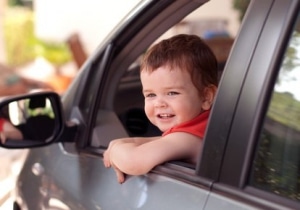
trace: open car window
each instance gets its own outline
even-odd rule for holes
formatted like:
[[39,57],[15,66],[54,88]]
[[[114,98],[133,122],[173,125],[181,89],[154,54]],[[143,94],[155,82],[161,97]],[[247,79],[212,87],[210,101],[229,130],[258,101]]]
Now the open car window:
[[[142,88],[140,80],[140,63],[143,53],[134,61],[124,73],[123,77],[121,78],[115,98],[114,109],[122,124],[126,130],[129,136],[143,136],[145,137],[161,135],[161,132],[149,122],[144,112],[144,98],[142,94]],[[194,34],[199,36],[208,44],[215,54],[218,60],[219,78],[221,77],[227,59],[234,41],[234,35],[231,35],[227,29],[227,21],[221,18],[203,19],[196,20],[192,18],[198,11],[196,11],[168,30],[149,46],[150,47],[161,40],[169,38],[175,35],[184,33],[189,34]],[[203,6],[197,10],[204,10],[206,6]]]
[[[114,93],[112,102],[102,106],[98,109],[97,117],[90,141],[90,146],[96,148],[106,148],[111,140],[115,139],[115,138],[140,136],[143,137],[157,136],[161,135],[161,131],[156,127],[150,123],[145,114],[144,109],[144,97],[142,93],[142,88],[139,75],[140,67],[140,61],[143,54],[140,54],[134,58],[128,56],[127,60],[128,66],[122,66],[121,70],[113,75],[120,74],[120,71],[123,71],[118,81],[118,84]],[[235,33],[230,32],[226,19],[220,18],[217,13],[208,18],[201,18],[195,19],[195,14],[200,13],[207,10],[211,2],[209,2],[199,8],[168,30],[144,49],[143,52],[159,41],[175,35],[184,33],[189,34],[194,34],[199,36],[211,47],[217,58],[221,77],[222,72],[234,41]],[[236,20],[239,26],[238,14],[236,14]]]

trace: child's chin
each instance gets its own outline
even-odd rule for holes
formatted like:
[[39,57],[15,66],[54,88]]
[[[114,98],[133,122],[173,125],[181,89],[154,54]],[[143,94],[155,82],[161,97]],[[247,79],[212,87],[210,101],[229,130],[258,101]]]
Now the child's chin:
[[171,127],[158,127],[161,132],[165,132],[169,130]]

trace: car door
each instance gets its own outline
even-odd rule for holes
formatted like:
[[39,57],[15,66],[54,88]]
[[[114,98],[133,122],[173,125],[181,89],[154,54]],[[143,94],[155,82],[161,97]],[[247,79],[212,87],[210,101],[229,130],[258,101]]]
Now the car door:
[[[102,161],[102,155],[110,140],[119,137],[141,135],[153,135],[159,132],[145,121],[139,92],[138,65],[138,56],[168,28],[204,2],[200,1],[185,1],[159,1],[143,2],[140,6],[143,12],[129,17],[115,35],[105,40],[96,53],[88,60],[74,83],[62,99],[67,119],[80,123],[75,144],[71,136],[64,136],[64,142],[47,147],[31,150],[26,161],[18,182],[18,187],[29,209],[209,209],[299,209],[299,141],[298,127],[299,103],[297,87],[299,76],[294,72],[298,64],[298,24],[299,0],[255,0],[251,3],[223,74],[205,138],[205,143],[196,168],[180,161],[174,161],[156,167],[148,174],[141,176],[127,176],[125,184],[118,184],[113,170],[104,168]],[[278,88],[282,82],[286,85],[283,90]]]
[[[201,166],[200,174],[213,177],[217,180],[212,187],[212,192],[207,202],[205,209],[217,209],[221,208],[238,209],[245,209],[240,203],[252,205],[258,209],[300,209],[299,194],[299,159],[300,155],[299,144],[299,72],[299,1],[290,1],[276,0],[274,1],[253,1],[243,24],[240,35],[229,59],[216,101],[213,113],[212,120],[219,120],[217,124],[211,121],[207,134],[207,147],[203,147],[208,159],[210,151],[218,152],[223,150],[214,145],[221,142],[224,137],[222,133],[225,129],[229,130],[226,142],[221,146],[226,148],[220,162],[215,163],[219,169],[204,162]],[[229,91],[238,91],[239,93],[235,99],[238,103],[234,106],[227,106],[232,98],[225,99]],[[241,82],[243,87],[235,90],[235,76],[237,71],[242,71],[244,78]],[[233,115],[226,114],[233,111]]]
[[147,128],[143,135],[152,135],[158,132],[155,128],[141,125],[148,122],[143,120],[141,88],[135,65],[139,57],[147,47],[155,41],[161,34],[188,14],[207,1],[193,1],[183,0],[179,1],[144,1],[136,8],[142,12],[130,14],[129,19],[125,19],[118,31],[103,42],[96,53],[90,57],[81,70],[82,71],[62,98],[63,105],[67,119],[79,123],[78,131],[75,144],[70,136],[64,136],[64,142],[47,147],[31,150],[26,161],[18,182],[20,189],[29,209],[49,209],[53,208],[72,209],[203,209],[211,186],[211,180],[198,176],[195,172],[195,168],[184,163],[170,163],[154,168],[151,173],[141,176],[128,176],[126,181],[123,185],[118,184],[113,170],[104,168],[102,161],[102,155],[110,140],[121,137],[137,135]]

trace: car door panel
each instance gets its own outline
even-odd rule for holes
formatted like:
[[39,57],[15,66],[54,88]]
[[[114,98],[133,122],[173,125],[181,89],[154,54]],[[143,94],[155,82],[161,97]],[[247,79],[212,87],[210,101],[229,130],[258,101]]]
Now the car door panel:
[[[156,209],[177,208],[182,209],[186,208],[191,209],[203,209],[211,186],[211,182],[206,180],[202,180],[197,177],[194,169],[189,169],[176,165],[168,167],[168,171],[157,169],[147,175],[139,176],[128,176],[125,183],[118,184],[114,170],[105,168],[102,161],[103,148],[106,147],[111,139],[128,136],[122,124],[114,112],[107,110],[100,110],[98,114],[92,137],[93,147],[89,147],[82,151],[76,150],[73,143],[61,143],[31,151],[26,161],[18,183],[21,195],[25,196],[27,202],[27,207],[32,210],[49,209],[59,206],[63,209],[89,210],[98,209]],[[190,184],[182,181],[183,177],[186,181],[189,175]],[[64,150],[73,146],[72,152]],[[38,168],[38,173],[34,170],[28,170],[29,169]],[[22,180],[33,180],[30,182],[22,182]],[[43,155],[41,159],[41,152]]]
[[258,208],[242,202],[240,202],[237,200],[230,199],[230,198],[223,195],[224,194],[211,193],[209,197],[209,199],[206,206],[205,205],[205,209],[210,210],[220,209],[221,208],[223,210],[253,210]]
[[[25,167],[32,166],[38,163],[45,169],[42,174],[27,174],[27,176],[35,177],[35,181],[22,186],[22,194],[29,195],[34,202],[28,204],[29,209],[33,210],[53,208],[56,205],[64,206],[65,209],[87,210],[100,209],[118,209],[122,210],[127,209],[182,209],[203,209],[209,192],[204,186],[188,183],[169,177],[153,173],[141,176],[128,176],[125,183],[121,184],[118,183],[113,169],[108,169],[104,167],[101,157],[86,155],[69,155],[64,152],[63,147],[56,145],[52,145],[41,150],[46,154],[44,160],[37,161],[40,157],[39,153],[32,152],[26,162]],[[21,177],[21,179],[28,179],[29,177]],[[39,206],[32,206],[37,203]],[[49,157],[52,161],[47,161]],[[20,174],[24,176],[24,172]]]
[[[257,209],[285,209],[284,205],[274,203],[270,200],[262,199],[256,191],[247,186],[249,167],[256,141],[255,137],[260,125],[260,114],[264,112],[264,107],[270,91],[269,85],[274,82],[274,73],[282,55],[287,38],[285,34],[291,29],[289,23],[295,18],[299,0],[253,0],[233,49],[221,80],[218,93],[209,122],[203,149],[196,170],[188,165],[176,162],[166,163],[156,167],[148,174],[140,176],[127,176],[124,184],[118,184],[113,168],[108,169],[103,166],[103,153],[111,140],[131,135],[123,121],[122,114],[133,107],[141,109],[141,95],[135,97],[139,92],[139,84],[132,88],[132,83],[119,85],[120,79],[132,61],[168,27],[180,19],[206,0],[186,1],[175,1],[146,1],[142,4],[145,14],[130,25],[126,25],[112,37],[106,40],[101,48],[86,64],[81,74],[77,78],[69,92],[62,99],[68,120],[75,117],[79,124],[79,131],[72,143],[60,143],[41,148],[31,150],[18,179],[19,194],[29,210],[52,209],[98,210],[103,209],[146,209],[198,209],[212,210],[219,209],[229,210],[240,209],[248,210]],[[146,13],[146,8],[156,4],[152,12]],[[143,28],[144,20],[150,21],[154,20]],[[182,15],[174,15],[174,7]],[[168,19],[168,15],[173,15],[173,19]],[[165,13],[158,11],[166,9]],[[165,27],[160,28],[159,23]],[[119,101],[114,98],[119,96]],[[121,91],[117,92],[118,87]]]

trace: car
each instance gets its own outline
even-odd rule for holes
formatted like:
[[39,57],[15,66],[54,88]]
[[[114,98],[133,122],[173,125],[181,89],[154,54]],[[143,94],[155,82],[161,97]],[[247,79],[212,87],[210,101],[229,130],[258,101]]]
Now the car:
[[[106,169],[103,164],[103,154],[110,141],[116,138],[131,136],[147,136],[160,135],[160,131],[149,123],[143,110],[143,99],[139,77],[139,59],[143,52],[165,32],[193,11],[205,4],[206,0],[162,0],[158,1],[142,1],[99,46],[94,54],[89,57],[66,92],[61,96],[51,91],[26,94],[3,99],[0,104],[0,110],[7,110],[11,119],[24,134],[24,140],[7,139],[0,145],[5,148],[30,148],[29,152],[18,178],[15,191],[14,210],[23,209],[35,210],[46,209],[96,210],[103,209],[156,209],[223,210],[244,209],[300,209],[300,93],[299,55],[300,44],[300,0],[251,0],[237,35],[224,65],[220,68],[221,74],[218,90],[211,112],[202,148],[196,165],[192,165],[180,160],[172,161],[156,166],[148,174],[137,176],[128,176],[123,184],[118,183],[113,169]],[[29,123],[30,118],[39,118],[33,122]]]

